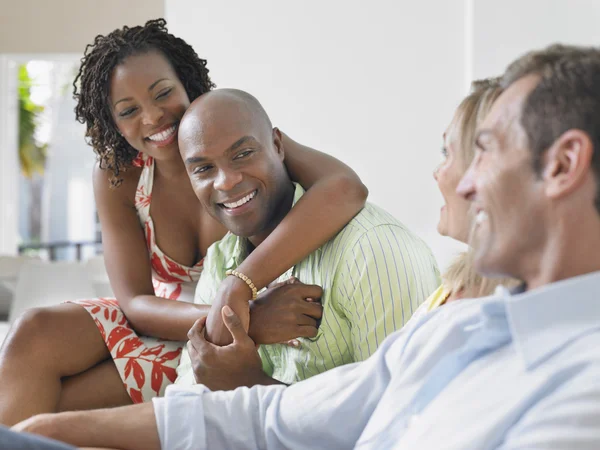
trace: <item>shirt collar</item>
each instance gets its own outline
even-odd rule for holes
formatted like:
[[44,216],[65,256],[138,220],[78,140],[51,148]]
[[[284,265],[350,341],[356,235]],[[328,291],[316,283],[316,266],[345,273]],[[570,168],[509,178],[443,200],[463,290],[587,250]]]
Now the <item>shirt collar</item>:
[[[222,239],[234,239],[235,241],[232,254],[225,264],[224,271],[237,268],[244,260],[248,255],[248,238],[237,236],[230,232]],[[301,185],[297,183],[293,183],[295,188],[292,206],[293,208],[303,195],[304,195],[305,191]],[[291,277],[294,267],[292,267],[281,276],[285,279]]]
[[531,368],[582,335],[600,329],[600,271],[556,282],[528,292],[511,292],[501,287],[497,293],[502,295],[506,301],[506,312],[509,325],[517,350],[521,355],[527,368]]

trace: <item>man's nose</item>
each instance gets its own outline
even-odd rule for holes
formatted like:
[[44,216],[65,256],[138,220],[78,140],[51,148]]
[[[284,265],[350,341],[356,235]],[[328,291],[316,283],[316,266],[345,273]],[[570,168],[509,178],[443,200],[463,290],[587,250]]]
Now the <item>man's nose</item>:
[[236,187],[242,180],[242,174],[235,170],[229,168],[225,168],[220,170],[214,184],[215,189],[222,191],[229,191]]

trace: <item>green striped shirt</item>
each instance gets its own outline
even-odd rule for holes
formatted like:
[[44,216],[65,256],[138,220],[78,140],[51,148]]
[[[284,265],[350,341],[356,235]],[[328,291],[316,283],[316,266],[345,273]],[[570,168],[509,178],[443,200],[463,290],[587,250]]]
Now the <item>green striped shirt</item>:
[[[439,273],[434,257],[425,243],[389,214],[374,205],[368,204],[336,236],[280,277],[279,282],[294,276],[304,283],[323,287],[323,316],[316,338],[300,338],[300,349],[280,344],[260,346],[259,350],[265,372],[274,378],[287,384],[299,381],[341,365],[364,360],[373,354],[385,337],[403,326],[418,307],[440,283]],[[227,270],[236,268],[245,258],[245,240],[230,233],[208,250],[195,298],[195,303],[210,304]],[[179,377],[176,383],[194,384],[190,360],[185,349],[178,371]],[[297,184],[294,205],[305,191]]]

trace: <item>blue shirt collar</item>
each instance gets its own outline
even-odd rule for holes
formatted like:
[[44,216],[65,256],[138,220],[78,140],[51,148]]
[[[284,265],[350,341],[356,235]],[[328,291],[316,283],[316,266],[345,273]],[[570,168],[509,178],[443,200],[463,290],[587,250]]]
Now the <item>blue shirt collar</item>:
[[531,368],[582,335],[600,329],[600,271],[560,281],[526,292],[510,292],[504,288],[500,288],[497,293],[505,299],[507,319],[515,345],[527,368]]

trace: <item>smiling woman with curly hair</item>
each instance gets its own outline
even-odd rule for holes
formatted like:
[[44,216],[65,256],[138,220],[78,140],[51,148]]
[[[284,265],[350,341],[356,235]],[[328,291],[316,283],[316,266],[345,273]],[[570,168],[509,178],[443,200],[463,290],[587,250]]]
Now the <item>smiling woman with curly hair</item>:
[[[164,20],[153,20],[142,26],[126,27],[96,38],[86,49],[75,84],[76,118],[87,126],[86,138],[99,157],[93,176],[95,199],[101,223],[106,266],[116,299],[77,300],[52,307],[29,310],[15,322],[0,354],[0,423],[10,425],[38,413],[66,410],[97,408],[145,401],[164,392],[167,385],[173,382],[183,343],[191,326],[208,313],[209,307],[190,303],[203,266],[203,259],[209,246],[223,237],[226,230],[203,209],[193,191],[177,146],[178,123],[192,100],[213,88],[205,61],[184,41],[168,33]],[[284,135],[285,163],[292,178],[307,189],[307,193],[266,240],[238,267],[261,289],[334,236],[363,207],[368,193],[354,172],[336,159],[298,144]],[[285,299],[286,308],[251,309],[250,334],[257,343],[267,344],[315,335],[322,308],[318,303]],[[247,303],[251,293],[244,281],[228,276],[217,295]]]
[[93,44],[87,45],[78,74],[74,82],[74,97],[78,103],[75,110],[77,120],[87,125],[86,137],[99,158],[100,167],[112,172],[111,184],[116,187],[122,181],[119,177],[120,173],[128,168],[138,153],[119,132],[115,126],[110,105],[105,101],[109,96],[110,79],[113,69],[131,55],[157,50],[166,57],[181,81],[189,98],[190,102],[216,86],[210,79],[206,60],[200,58],[191,46],[181,39],[167,33],[165,19],[148,21],[145,26],[118,29],[106,36],[97,36]]

